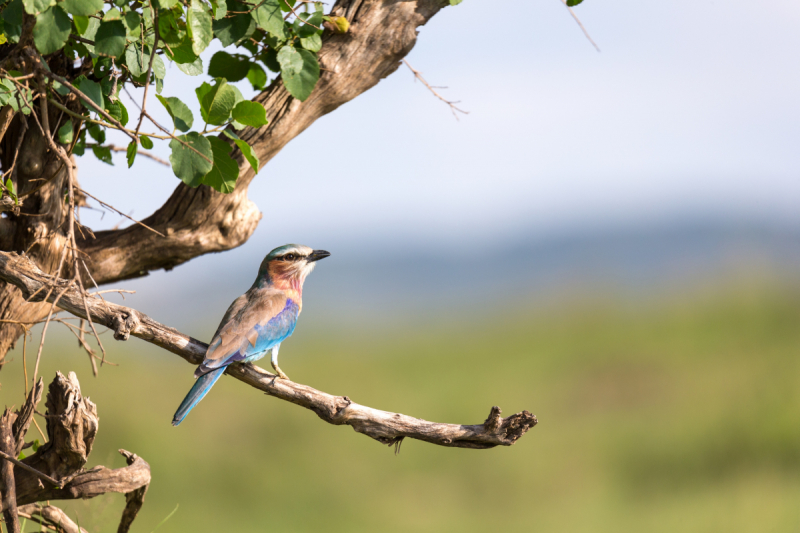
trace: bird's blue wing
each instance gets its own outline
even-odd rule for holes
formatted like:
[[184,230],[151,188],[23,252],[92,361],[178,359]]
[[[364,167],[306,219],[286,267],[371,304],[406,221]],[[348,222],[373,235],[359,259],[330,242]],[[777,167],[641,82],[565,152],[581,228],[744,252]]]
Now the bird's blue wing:
[[213,370],[235,362],[246,362],[260,359],[267,351],[287,338],[293,332],[299,312],[299,305],[280,291],[272,289],[259,289],[245,294],[230,307],[210,344],[204,361],[195,373],[196,378]]

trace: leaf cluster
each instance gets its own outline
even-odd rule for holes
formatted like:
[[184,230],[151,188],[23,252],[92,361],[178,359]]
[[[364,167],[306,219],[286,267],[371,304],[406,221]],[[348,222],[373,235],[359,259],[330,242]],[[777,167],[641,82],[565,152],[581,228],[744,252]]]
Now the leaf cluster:
[[[89,147],[99,160],[112,164],[110,149],[104,145],[107,128],[123,130],[133,139],[127,149],[127,165],[132,165],[140,148],[152,148],[152,139],[169,140],[171,165],[175,175],[192,188],[203,183],[225,193],[233,190],[239,170],[231,151],[238,149],[256,173],[260,162],[250,146],[235,133],[246,126],[261,127],[268,123],[263,105],[246,100],[232,83],[247,79],[255,90],[265,89],[273,73],[293,97],[304,102],[311,94],[321,74],[317,54],[322,46],[323,23],[337,31],[350,25],[344,18],[324,15],[321,4],[292,0],[51,0],[1,0],[0,40],[18,44],[22,38],[24,16],[35,17],[31,40],[46,62],[61,53],[80,68],[70,87],[53,80],[44,88],[30,85],[22,72],[0,70],[0,102],[29,115],[31,109],[24,103],[34,101],[34,89],[70,116],[58,129],[58,141],[72,147],[73,154],[83,155]],[[127,84],[136,87],[154,86],[156,97],[172,118],[173,129],[156,124],[146,111],[146,93],[142,103],[142,113],[160,132],[141,132],[142,116],[135,128],[129,126],[131,116],[118,95]],[[168,61],[190,77],[207,73],[214,81],[201,83],[196,89],[203,126],[192,131],[196,119],[184,101],[164,87]],[[201,56],[215,38],[228,50],[215,53],[206,67]],[[80,113],[69,112],[65,103],[71,92],[80,97],[85,109]]]

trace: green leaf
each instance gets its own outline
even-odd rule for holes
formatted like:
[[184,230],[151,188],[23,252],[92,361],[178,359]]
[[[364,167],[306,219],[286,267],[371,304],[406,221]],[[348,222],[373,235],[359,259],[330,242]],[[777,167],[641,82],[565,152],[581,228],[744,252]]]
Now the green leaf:
[[114,7],[103,14],[102,21],[110,21],[121,20],[121,13],[118,8]]
[[240,139],[236,134],[224,129],[223,133],[231,139],[232,139],[250,165],[254,172],[258,174],[259,166],[259,160],[248,143]]
[[187,25],[192,37],[192,51],[198,56],[210,43],[213,38],[212,19],[205,6],[201,0],[191,0],[191,4],[187,16]]
[[239,54],[233,55],[227,53],[222,50],[214,54],[209,62],[208,75],[215,78],[225,78],[228,82],[240,81],[246,77],[249,69],[250,62],[248,57]]
[[136,142],[132,141],[128,146],[126,152],[126,158],[129,169],[133,165],[135,158],[138,152],[138,146]]
[[2,16],[4,25],[10,25],[17,26],[22,24],[24,7],[22,0],[13,0],[7,4],[2,12]]
[[241,101],[233,108],[232,115],[233,119],[248,126],[259,127],[266,125],[268,121],[266,118],[266,110],[260,103],[249,101]]
[[460,4],[463,0],[449,0],[450,5],[452,6]]
[[305,50],[297,50],[296,53],[300,55],[302,59],[302,69],[298,72],[293,73],[291,70],[282,70],[281,77],[285,86],[291,95],[301,101],[305,101],[310,95],[313,90],[315,85],[319,78],[319,65],[315,57],[312,53]]
[[[102,109],[104,108],[104,99],[101,86],[95,82],[82,77],[76,84],[77,88]],[[91,111],[96,111],[94,107],[91,106],[87,103],[81,100],[84,106]]]
[[113,163],[110,150],[108,147],[100,146],[94,145],[96,146],[92,146],[92,150],[95,156],[101,161],[108,164],[113,166]]
[[115,104],[119,106],[121,111],[121,116],[120,123],[124,126],[126,126],[129,120],[129,117],[127,109],[123,104],[121,100],[117,99],[115,103]]
[[73,21],[75,25],[77,32],[78,30],[79,35],[83,35],[87,31],[89,24],[89,18],[85,16],[73,15]]
[[72,24],[69,17],[60,6],[54,6],[37,16],[35,25],[33,29],[33,36],[36,47],[42,55],[47,55],[55,52],[61,49],[66,42],[69,36]]
[[105,109],[108,113],[110,115],[125,126],[128,120],[127,111],[124,107],[119,99],[112,102],[108,97],[105,97]]
[[66,11],[74,16],[80,16],[87,17],[100,11],[104,5],[102,0],[62,0],[61,5]]
[[198,55],[193,52],[191,39],[187,36],[182,43],[178,46],[171,47],[171,53],[169,49],[166,52],[172,60],[179,64],[193,63],[198,59]]
[[119,57],[124,53],[126,40],[127,31],[125,26],[122,21],[118,20],[106,21],[101,22],[95,37],[95,49],[97,54],[112,57]]
[[193,122],[193,115],[190,109],[179,99],[175,97],[167,97],[167,98],[157,95],[158,100],[160,101],[172,118],[174,123],[175,128],[181,131],[186,132],[191,129]]
[[321,34],[315,33],[308,37],[300,39],[301,46],[305,49],[314,52],[318,52],[322,47],[322,43]]
[[74,138],[73,124],[71,120],[67,120],[58,130],[58,139],[60,144],[66,145],[70,145]]
[[174,6],[178,4],[179,0],[156,0],[157,5],[162,9],[168,10],[173,8]]
[[139,138],[141,144],[143,148],[148,149],[148,150],[153,148],[153,143],[151,139],[145,135],[140,135]]
[[211,137],[207,137],[212,147],[214,164],[211,171],[203,177],[202,182],[210,186],[220,192],[227,194],[234,190],[236,181],[238,179],[239,171],[238,165],[235,160],[231,158],[229,154],[232,148],[228,143],[217,137]]
[[582,0],[567,0],[567,2],[566,2],[568,7],[573,7],[578,5],[584,1]]
[[125,51],[125,62],[132,76],[137,78],[143,75],[146,71],[149,61],[149,54],[142,54],[141,49],[134,44],[130,44]]
[[277,53],[277,59],[281,67],[281,71],[293,75],[299,73],[303,67],[303,58],[296,49],[290,46],[285,46]]
[[286,38],[285,28],[285,24],[281,10],[279,0],[263,0],[256,10],[251,13],[258,26],[269,33],[276,38],[282,40]]
[[295,19],[293,26],[297,35],[302,38],[308,37],[318,32],[323,20],[323,14],[320,12],[315,12],[311,14],[305,13],[299,14],[299,17]]
[[210,141],[195,131],[171,140],[169,145],[172,151],[170,157],[173,171],[187,186],[196,187],[201,183],[204,176],[210,172],[213,167],[213,154]]
[[223,19],[227,13],[227,5],[226,0],[210,0],[212,5],[213,13],[213,19],[218,20]]
[[[93,41],[99,28],[100,22],[97,18],[88,18],[89,22],[86,31],[82,35],[87,39]],[[95,52],[93,45],[82,43],[91,54]]]
[[5,187],[9,193],[11,195],[15,197],[16,195],[14,184],[10,177],[8,177],[5,183]]
[[123,15],[122,21],[126,29],[126,37],[131,40],[138,40],[141,35],[141,16],[135,11],[129,11]]
[[99,144],[103,144],[106,139],[106,134],[104,128],[103,128],[96,124],[91,124],[87,129],[90,136]]
[[41,445],[38,439],[34,439],[33,443],[32,444],[32,448],[35,454],[38,450]]
[[23,0],[23,4],[25,11],[29,14],[33,15],[37,15],[42,12],[46,10],[50,7],[56,4],[55,0]]
[[254,90],[262,90],[266,86],[267,80],[267,76],[264,70],[259,65],[255,63],[251,63],[247,74],[247,78],[250,82]]
[[215,36],[219,39],[223,46],[227,47],[253,34],[256,28],[256,21],[248,14],[244,13],[249,11],[249,7],[238,2],[229,1],[229,10],[242,13],[232,16],[230,15],[220,20],[213,21],[212,25]]
[[24,452],[20,451],[19,455],[17,459],[21,461],[22,460],[26,458],[26,454],[25,456]]
[[203,73],[203,64],[202,59],[198,57],[191,63],[176,63],[179,69],[185,74],[189,76],[195,76],[199,75]]
[[[163,79],[166,74],[166,68],[163,60],[160,55],[156,54],[154,60],[153,59],[152,74],[158,79]],[[149,63],[149,55],[147,59]]]
[[220,125],[225,123],[228,119],[232,110],[237,102],[237,91],[222,78],[216,80],[216,85],[212,86],[204,82],[196,91],[201,107],[201,114],[205,122],[212,125]]
[[280,0],[280,7],[282,11],[286,13],[290,12],[295,5],[297,0]]

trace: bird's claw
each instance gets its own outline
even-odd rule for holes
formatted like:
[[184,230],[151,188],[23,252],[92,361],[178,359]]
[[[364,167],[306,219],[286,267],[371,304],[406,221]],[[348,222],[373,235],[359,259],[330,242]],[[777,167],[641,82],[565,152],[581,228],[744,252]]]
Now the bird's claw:
[[289,380],[288,376],[276,365],[272,365],[277,374],[281,379]]

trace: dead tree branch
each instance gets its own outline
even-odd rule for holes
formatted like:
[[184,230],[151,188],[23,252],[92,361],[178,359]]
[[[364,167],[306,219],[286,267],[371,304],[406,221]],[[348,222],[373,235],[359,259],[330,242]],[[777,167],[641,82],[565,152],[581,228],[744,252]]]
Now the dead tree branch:
[[[112,492],[125,494],[127,503],[118,529],[119,533],[126,533],[142,505],[150,480],[150,467],[142,458],[124,450],[119,451],[126,459],[128,466],[114,470],[101,466],[88,470],[84,469],[98,431],[98,419],[96,406],[81,394],[79,382],[73,372],[68,376],[58,373],[49,387],[46,404],[48,442],[40,446],[34,454],[22,460],[27,468],[13,467],[16,495],[16,500],[25,516],[37,515],[50,523],[57,523],[64,513],[55,507],[45,512],[28,505],[36,502],[64,499],[85,499]],[[27,413],[32,413],[43,389],[43,383],[40,379],[35,389],[31,391],[24,406],[18,413],[9,415],[14,428],[22,431],[12,437],[12,452],[21,441],[31,419]],[[7,515],[12,512],[11,502],[5,498],[2,502],[2,511]],[[61,525],[63,531],[78,531],[77,527],[62,520]],[[10,467],[11,462],[0,459],[0,468]],[[43,477],[50,481],[42,482]]]
[[85,529],[79,528],[64,511],[57,507],[50,505],[41,506],[36,504],[28,504],[18,508],[18,515],[38,523],[58,533],[89,533]]
[[[408,437],[444,446],[483,449],[501,445],[512,445],[537,423],[537,418],[526,410],[502,419],[499,407],[493,407],[488,418],[483,424],[463,425],[435,423],[396,413],[386,412],[352,402],[348,397],[332,395],[292,381],[282,379],[252,364],[229,366],[227,373],[267,394],[311,410],[324,420],[335,425],[349,425],[356,431],[387,445],[395,444]],[[26,298],[39,299],[46,297],[43,287],[54,286],[62,293],[59,307],[81,318],[89,319],[113,330],[115,339],[126,340],[132,335],[178,355],[194,365],[201,364],[207,348],[206,344],[162,324],[134,309],[111,303],[81,292],[63,280],[57,280],[43,272],[30,260],[12,253],[0,252],[0,279],[18,287]],[[51,291],[50,299],[54,299],[55,291]],[[85,313],[88,305],[91,317]]]

